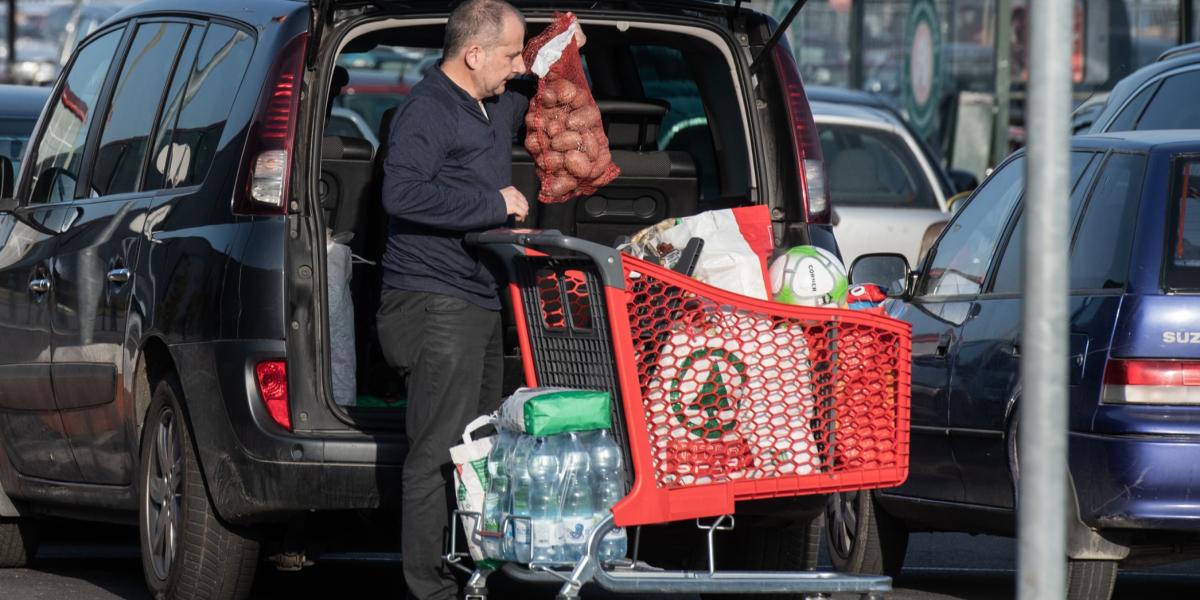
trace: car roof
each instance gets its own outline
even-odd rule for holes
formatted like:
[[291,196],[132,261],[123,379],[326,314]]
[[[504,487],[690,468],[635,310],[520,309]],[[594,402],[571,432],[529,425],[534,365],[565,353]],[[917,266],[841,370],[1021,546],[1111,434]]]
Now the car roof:
[[[254,0],[250,2],[243,0],[205,0],[200,4],[178,0],[147,0],[139,3],[130,5],[119,12],[112,20],[118,20],[145,14],[165,13],[184,14],[191,12],[202,15],[211,15],[220,16],[254,25],[264,25],[277,20],[281,15],[304,9],[308,6],[308,0]],[[197,10],[191,7],[199,5],[203,7]]]
[[1134,151],[1162,151],[1171,153],[1200,151],[1200,130],[1153,130],[1145,131],[1111,132],[1100,134],[1083,135],[1072,138],[1072,149],[1081,150],[1087,149],[1104,150],[1112,149]]
[[874,107],[886,110],[896,110],[895,105],[887,98],[878,94],[864,91],[818,85],[805,85],[806,96],[811,103],[816,101],[843,104],[850,104]]
[[819,121],[823,117],[837,117],[884,124],[903,130],[903,125],[899,118],[888,110],[872,106],[838,103],[819,100],[815,100],[810,96],[810,105],[814,118]]
[[51,91],[50,87],[21,86],[17,85],[0,84],[0,117],[27,117],[36,119],[41,112]]

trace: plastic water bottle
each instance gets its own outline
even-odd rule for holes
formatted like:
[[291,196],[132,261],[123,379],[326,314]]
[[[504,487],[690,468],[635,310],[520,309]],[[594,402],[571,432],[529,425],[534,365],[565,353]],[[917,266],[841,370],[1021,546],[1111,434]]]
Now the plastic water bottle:
[[[589,438],[589,448],[594,494],[598,514],[602,515],[625,496],[625,480],[622,465],[622,455],[609,430],[601,430]],[[624,528],[617,528],[606,535],[601,543],[599,553],[601,560],[608,561],[624,558],[627,553],[627,535]]]
[[503,559],[503,535],[502,526],[504,518],[509,511],[510,491],[509,479],[506,462],[516,440],[516,436],[508,430],[499,429],[497,439],[488,458],[487,468],[489,474],[488,487],[485,494],[480,535],[481,543],[486,557],[499,559]]
[[568,433],[564,438],[562,455],[561,522],[563,542],[561,557],[563,561],[576,562],[582,557],[587,539],[594,525],[597,506],[595,500],[589,454],[578,433]]
[[532,560],[538,562],[551,562],[560,560],[562,545],[559,526],[560,448],[559,440],[554,436],[535,438],[528,460],[528,472],[530,481],[529,506],[531,521],[531,546]]
[[530,513],[530,498],[532,482],[528,468],[528,460],[534,441],[532,437],[520,434],[506,462],[506,470],[510,478],[508,507],[512,518],[507,524],[504,531],[503,556],[505,560],[529,563],[531,559]]

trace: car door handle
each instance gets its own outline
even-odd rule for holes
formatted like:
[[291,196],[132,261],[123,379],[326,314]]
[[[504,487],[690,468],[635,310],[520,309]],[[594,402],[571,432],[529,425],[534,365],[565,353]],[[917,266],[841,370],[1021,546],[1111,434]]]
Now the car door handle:
[[107,275],[109,282],[116,284],[122,284],[129,281],[131,274],[129,269],[121,267],[122,268],[115,268],[109,271]]
[[28,287],[30,291],[34,294],[40,295],[45,294],[51,290],[51,281],[47,278],[38,278],[30,280]]
[[935,356],[941,358],[947,356],[949,347],[952,340],[952,335],[948,334],[939,335],[937,346],[935,348]]

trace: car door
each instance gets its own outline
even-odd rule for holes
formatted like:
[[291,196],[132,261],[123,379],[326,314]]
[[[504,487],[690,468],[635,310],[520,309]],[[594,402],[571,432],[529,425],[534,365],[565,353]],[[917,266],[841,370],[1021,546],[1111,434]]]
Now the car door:
[[85,481],[98,484],[129,484],[133,468],[132,437],[126,429],[132,425],[133,400],[124,393],[123,352],[133,273],[140,254],[142,226],[156,188],[141,184],[150,159],[153,133],[179,52],[191,25],[181,21],[141,21],[131,26],[131,37],[108,101],[101,105],[106,112],[101,126],[90,142],[88,160],[71,211],[59,237],[52,271],[57,284],[54,306],[52,375],[57,402]]
[[[963,327],[962,342],[952,371],[950,385],[950,435],[952,448],[963,475],[966,502],[1002,508],[1012,508],[1014,504],[1006,431],[1010,409],[1020,392],[1020,337],[1022,326],[1022,278],[1024,212],[1017,218],[1005,243],[999,247],[1002,251],[989,290],[975,301],[971,310],[972,316]],[[1078,151],[1072,153],[1071,171],[1074,187],[1069,209],[1073,223],[1102,161],[1094,152]],[[1072,338],[1073,346],[1080,341]]]
[[51,372],[53,317],[58,295],[57,281],[52,270],[56,243],[74,213],[71,206],[84,162],[85,145],[97,121],[96,110],[124,32],[119,28],[97,37],[81,48],[53,96],[32,146],[16,197],[21,205],[14,213],[0,216],[0,239],[5,243],[0,253],[0,366],[0,442],[11,465],[21,474],[51,480],[82,481],[56,401]]
[[971,316],[971,309],[982,288],[993,255],[1021,193],[1024,160],[1019,156],[999,168],[949,224],[936,245],[932,247],[910,301],[895,304],[892,315],[910,322],[913,328],[912,411],[910,474],[907,481],[896,493],[930,499],[959,502],[964,500],[962,475],[953,453],[948,433],[951,372],[957,355],[961,352],[962,327]]

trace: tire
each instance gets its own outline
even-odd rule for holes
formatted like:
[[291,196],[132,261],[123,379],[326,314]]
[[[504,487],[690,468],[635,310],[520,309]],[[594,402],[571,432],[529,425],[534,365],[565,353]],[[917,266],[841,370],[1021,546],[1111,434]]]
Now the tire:
[[886,575],[894,578],[900,573],[905,556],[908,540],[908,532],[902,523],[880,509],[871,491],[856,491],[833,494],[828,500],[826,512],[825,537],[832,564],[836,571],[863,574]]
[[1110,560],[1075,560],[1069,559],[1067,563],[1067,570],[1068,582],[1066,600],[1109,600],[1113,592],[1118,573],[1118,562]]
[[0,518],[0,568],[18,568],[26,566],[31,559],[35,556],[38,544],[38,531],[37,522],[27,518]]
[[177,381],[169,375],[155,385],[143,435],[139,481],[139,535],[144,576],[149,589],[157,600],[243,600],[249,595],[258,561],[258,542],[222,522],[211,504],[195,453],[194,441],[182,409]]
[[[1118,573],[1118,562],[1111,560],[1078,560],[1067,558],[1067,600],[1110,600]],[[1006,431],[1008,456],[1014,492],[1014,507],[1017,506],[1017,496],[1019,492],[1020,472],[1018,437],[1020,418],[1020,411],[1013,414]],[[1072,494],[1073,486],[1067,491]]]

